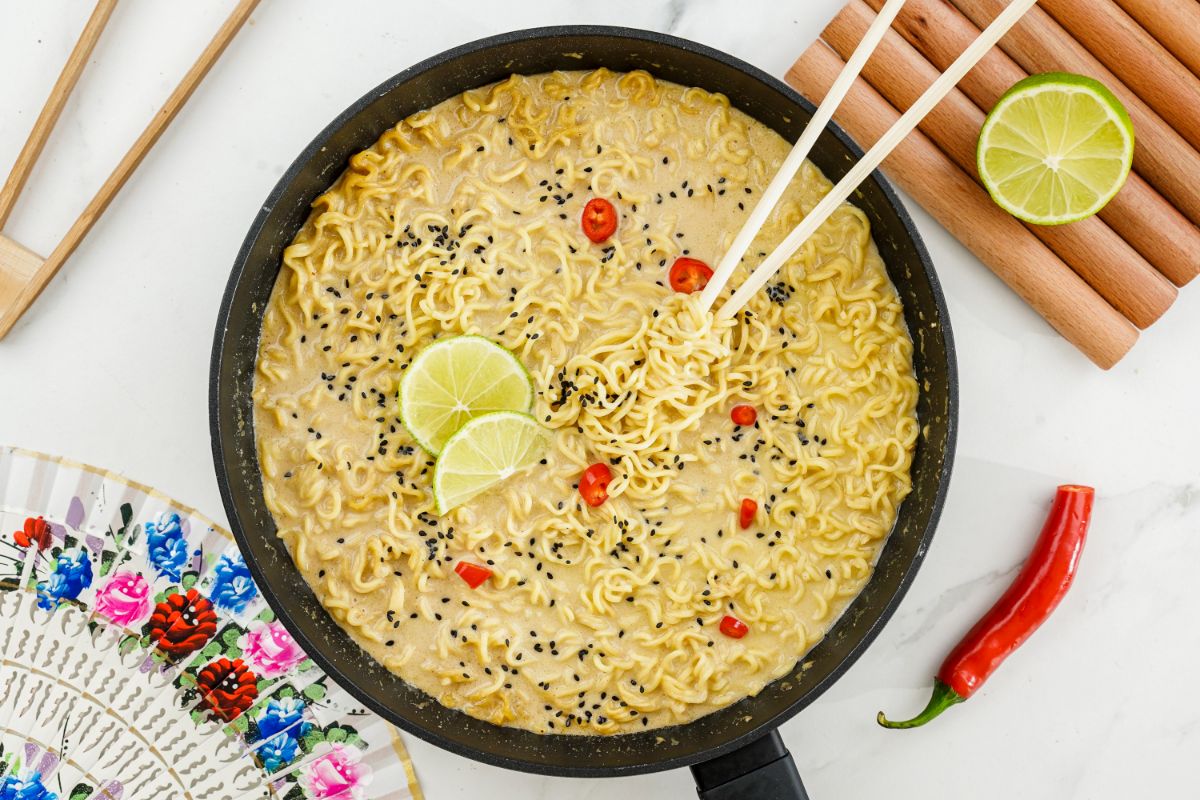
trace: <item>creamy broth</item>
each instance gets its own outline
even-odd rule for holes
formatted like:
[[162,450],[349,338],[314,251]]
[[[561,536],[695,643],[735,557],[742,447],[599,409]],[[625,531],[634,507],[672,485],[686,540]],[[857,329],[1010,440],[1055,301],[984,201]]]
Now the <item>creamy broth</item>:
[[[844,205],[735,319],[718,321],[667,283],[671,262],[683,254],[715,265],[790,147],[778,134],[729,106],[727,98],[634,74],[600,71],[521,76],[462,95],[404,120],[363,153],[320,199],[289,249],[265,315],[254,391],[256,431],[265,498],[294,561],[327,610],[374,659],[446,705],[493,722],[542,732],[611,734],[686,722],[747,697],[794,668],[865,585],[909,487],[918,395],[901,307],[859,209]],[[544,463],[439,518],[430,493],[433,457],[421,451],[397,418],[397,387],[411,357],[434,338],[478,333],[512,350],[533,375],[534,415],[554,436]],[[735,287],[831,187],[818,169],[806,163],[730,282]],[[592,197],[608,198],[622,216],[612,239],[595,245],[580,231],[581,208]],[[576,489],[583,469],[596,461],[612,465],[608,501],[593,509]],[[460,559],[488,565],[494,577],[473,590],[452,571]],[[734,426],[729,409],[744,402],[758,410],[755,426]],[[755,499],[759,510],[748,530],[737,521],[742,498]],[[726,614],[749,627],[740,640],[719,632]]]

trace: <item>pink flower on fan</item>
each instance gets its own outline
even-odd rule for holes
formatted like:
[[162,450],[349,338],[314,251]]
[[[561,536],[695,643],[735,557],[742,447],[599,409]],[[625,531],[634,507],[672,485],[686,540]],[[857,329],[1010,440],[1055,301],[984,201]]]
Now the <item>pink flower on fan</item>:
[[322,743],[312,752],[319,755],[303,769],[300,781],[308,796],[320,800],[360,800],[365,796],[364,787],[371,782],[372,773],[369,766],[359,762],[360,756],[357,751],[351,750],[338,743]]
[[141,625],[150,615],[152,608],[149,584],[143,576],[135,572],[124,570],[120,570],[113,574],[97,592],[96,609],[98,613],[127,628],[135,628]]
[[243,658],[261,678],[276,678],[282,676],[306,658],[305,654],[280,622],[276,621],[266,622],[256,620],[251,622],[246,632],[239,641],[239,646],[243,651]]

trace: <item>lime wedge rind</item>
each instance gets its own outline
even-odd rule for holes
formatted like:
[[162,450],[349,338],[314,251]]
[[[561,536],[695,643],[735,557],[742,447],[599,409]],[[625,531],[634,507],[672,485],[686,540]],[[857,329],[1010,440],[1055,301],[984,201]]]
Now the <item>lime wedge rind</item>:
[[997,102],[981,130],[977,151],[977,166],[982,183],[997,204],[1021,220],[1037,225],[1062,225],[1097,214],[1123,187],[1133,163],[1134,137],[1133,124],[1119,99],[1095,79],[1064,73],[1046,73],[1019,81]]

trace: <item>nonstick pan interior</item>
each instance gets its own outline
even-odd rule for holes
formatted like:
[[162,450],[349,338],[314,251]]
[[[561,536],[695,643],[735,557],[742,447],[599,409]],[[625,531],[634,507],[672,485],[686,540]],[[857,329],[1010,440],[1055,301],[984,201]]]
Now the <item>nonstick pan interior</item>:
[[[560,775],[595,776],[648,772],[705,761],[759,738],[812,701],[850,666],[888,619],[913,577],[932,536],[948,482],[955,441],[957,382],[951,333],[940,288],[918,234],[891,187],[877,173],[853,199],[871,220],[873,235],[902,298],[915,346],[915,374],[922,389],[918,412],[923,428],[913,466],[914,491],[902,505],[894,532],[882,552],[874,577],[834,628],[793,673],[769,685],[760,694],[684,726],[611,737],[543,735],[492,725],[444,707],[371,660],[326,613],[294,566],[264,504],[254,438],[251,390],[262,315],[280,266],[281,253],[306,218],[311,202],[343,172],[349,156],[367,147],[398,120],[462,92],[515,74],[606,67],[619,72],[643,68],[659,78],[726,94],[734,105],[794,141],[811,115],[811,106],[779,81],[724,53],[673,37],[628,29],[578,26],[514,32],[462,46],[406,70],[365,95],[321,132],[287,170],[255,219],[232,270],[217,323],[211,369],[210,418],[216,473],[232,529],[270,605],[312,658],[360,701],[403,729],[461,755],[509,768]],[[844,134],[832,128],[820,138],[811,159],[833,180],[844,174],[860,152]]]

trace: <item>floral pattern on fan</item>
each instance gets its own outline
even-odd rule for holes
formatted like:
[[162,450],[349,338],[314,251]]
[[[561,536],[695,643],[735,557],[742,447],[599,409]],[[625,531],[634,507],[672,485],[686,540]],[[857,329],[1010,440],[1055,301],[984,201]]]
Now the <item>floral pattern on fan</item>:
[[238,641],[238,646],[242,649],[248,663],[260,675],[266,678],[277,678],[287,673],[303,661],[306,655],[279,621],[264,622],[256,619],[250,625],[247,631]]
[[369,769],[361,763],[357,753],[337,743],[325,743],[318,748],[319,755],[301,778],[301,783],[312,797],[327,800],[347,800],[361,798],[365,788],[371,781],[372,775]]
[[296,695],[270,700],[261,714],[255,720],[259,736],[263,738],[263,744],[259,749],[259,756],[268,772],[276,772],[293,760],[300,748],[300,740],[304,738],[312,728],[312,723],[305,721],[304,716],[305,703]]
[[65,600],[75,600],[84,589],[92,585],[93,577],[92,562],[81,547],[73,552],[62,552],[55,558],[48,578],[37,586],[38,606],[46,610],[52,610]]
[[[393,728],[352,702],[306,655],[266,605],[230,535],[194,511],[110,473],[19,450],[0,448],[0,530],[9,534],[0,538],[0,800],[135,800],[164,797],[223,798],[277,797],[286,800],[361,800],[421,797],[410,764]],[[130,757],[128,733],[134,731],[144,750]]]
[[157,519],[145,522],[144,529],[149,551],[150,560],[155,569],[164,576],[179,582],[181,570],[187,565],[189,553],[188,543],[182,528],[182,522],[179,514],[172,512],[159,514]]
[[42,781],[41,773],[30,768],[23,768],[19,766],[8,774],[0,777],[0,800],[57,800],[57,795],[46,788]]
[[35,518],[26,518],[21,530],[15,531],[12,536],[18,547],[27,548],[35,543],[42,549],[47,549],[51,542],[50,526],[41,515]]
[[152,614],[144,629],[143,645],[153,646],[166,662],[175,662],[202,648],[217,631],[217,615],[210,600],[203,596],[193,587],[184,592],[172,592],[165,595],[155,606]]
[[215,577],[212,589],[212,598],[215,606],[237,612],[243,612],[249,603],[257,597],[258,590],[250,575],[249,569],[240,554],[221,554],[214,569]]
[[141,574],[127,570],[119,570],[112,574],[98,591],[95,606],[96,613],[123,627],[129,628],[141,625],[147,621],[154,607],[149,596],[149,583]]

